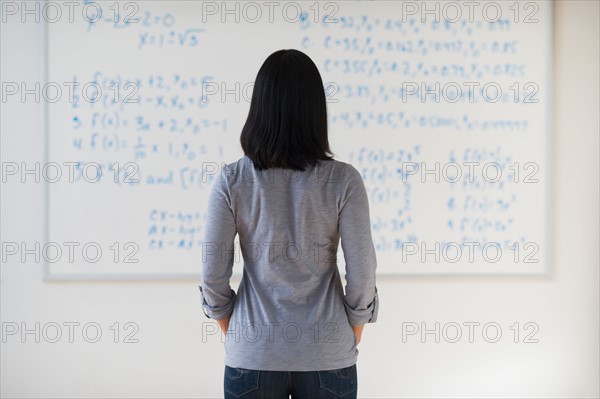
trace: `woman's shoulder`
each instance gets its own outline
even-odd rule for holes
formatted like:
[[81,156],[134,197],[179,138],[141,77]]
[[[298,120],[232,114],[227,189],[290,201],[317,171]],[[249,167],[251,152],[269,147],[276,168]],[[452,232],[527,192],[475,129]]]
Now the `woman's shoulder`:
[[222,171],[226,172],[229,174],[234,174],[238,171],[248,166],[252,166],[252,160],[248,156],[244,155],[236,160],[227,162],[227,161],[221,162],[221,167]]
[[346,179],[353,180],[361,177],[361,173],[359,171],[352,163],[334,159],[330,160],[324,161],[322,162],[331,162],[333,169],[336,169],[339,175],[342,179]]

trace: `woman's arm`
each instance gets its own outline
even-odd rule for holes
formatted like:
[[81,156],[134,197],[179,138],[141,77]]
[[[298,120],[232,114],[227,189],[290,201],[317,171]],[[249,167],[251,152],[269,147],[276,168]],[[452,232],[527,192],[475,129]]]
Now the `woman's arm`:
[[364,324],[373,323],[377,320],[379,304],[376,283],[376,272],[377,262],[375,249],[372,239],[368,196],[360,172],[350,164],[346,164],[344,170],[341,187],[340,198],[339,231],[345,260],[346,280],[344,303],[350,324],[357,335],[357,341],[360,340]]
[[227,317],[216,321],[220,328],[223,334],[226,335],[227,333],[231,315]]
[[228,320],[232,312],[237,295],[230,285],[234,260],[234,239],[237,233],[235,221],[232,210],[226,180],[226,173],[222,171],[213,184],[209,197],[202,246],[201,290],[204,310],[208,317],[218,321]]
[[352,328],[356,337],[357,345],[360,343],[361,338],[364,327],[364,323],[363,325],[356,326],[352,326]]

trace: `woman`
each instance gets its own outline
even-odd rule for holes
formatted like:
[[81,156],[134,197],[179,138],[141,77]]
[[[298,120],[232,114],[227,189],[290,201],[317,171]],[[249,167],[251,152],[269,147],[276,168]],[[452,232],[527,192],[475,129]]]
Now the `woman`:
[[[211,191],[204,235],[201,292],[205,314],[218,322],[225,335],[225,398],[352,398],[357,396],[357,348],[365,324],[376,322],[378,303],[375,275],[376,256],[371,236],[368,197],[360,174],[352,165],[333,159],[328,142],[326,104],[323,82],[316,66],[308,56],[298,50],[280,50],[270,55],[260,69],[256,78],[248,117],[241,134],[241,144],[245,155],[237,161],[224,166]],[[234,256],[234,239],[237,233],[244,261],[243,277],[236,293],[230,286]],[[344,293],[336,258],[340,237],[346,265],[346,284]]]

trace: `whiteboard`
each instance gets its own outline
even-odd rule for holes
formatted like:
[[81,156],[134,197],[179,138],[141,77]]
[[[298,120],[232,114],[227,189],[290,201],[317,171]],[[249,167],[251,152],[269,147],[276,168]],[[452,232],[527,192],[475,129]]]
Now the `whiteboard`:
[[[47,184],[47,242],[57,244],[47,249],[46,278],[50,280],[75,279],[196,279],[200,276],[202,235],[208,192],[215,176],[214,167],[240,159],[239,134],[247,116],[253,81],[266,56],[282,48],[297,48],[310,56],[321,72],[327,94],[330,142],[336,159],[353,164],[362,174],[369,197],[373,239],[377,252],[379,275],[487,275],[543,275],[549,273],[551,217],[551,3],[483,2],[471,12],[463,3],[441,2],[431,15],[419,2],[364,1],[312,2],[231,2],[226,6],[220,2],[165,1],[80,3],[83,17],[46,23],[46,82],[73,87],[72,95],[45,102],[47,162],[62,166],[63,177]],[[234,264],[234,275],[241,275],[243,259]],[[345,263],[340,247],[338,259],[342,271]]]

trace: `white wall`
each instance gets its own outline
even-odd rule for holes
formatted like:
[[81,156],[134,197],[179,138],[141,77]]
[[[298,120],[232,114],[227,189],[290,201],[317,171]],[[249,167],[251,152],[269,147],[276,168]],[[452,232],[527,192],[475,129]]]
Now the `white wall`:
[[[359,397],[599,397],[599,387],[599,196],[598,187],[599,155],[599,58],[598,1],[565,1],[555,3],[554,105],[555,109],[554,231],[553,274],[548,278],[403,278],[379,281],[381,305],[379,322],[366,328],[359,359]],[[1,322],[28,323],[98,322],[104,335],[98,344],[85,343],[78,329],[72,344],[64,336],[60,343],[35,342],[31,335],[25,344],[10,336],[1,347],[1,397],[222,397],[223,350],[220,341],[214,337],[202,343],[202,323],[207,321],[201,311],[195,283],[43,283],[42,266],[30,258],[27,263],[8,262],[1,265]],[[33,243],[43,240],[43,185],[10,182],[1,186],[1,240]],[[43,159],[42,122],[38,104],[1,103],[1,154],[3,162],[33,162]],[[1,81],[39,82],[40,47],[35,23],[1,25]],[[413,336],[404,344],[401,338],[401,322],[445,323],[481,322],[497,322],[503,329],[503,336],[495,345],[484,341],[478,329],[472,344],[464,337],[459,343],[435,342],[431,335],[425,344]],[[112,343],[112,323],[138,323],[137,344]],[[511,324],[533,322],[540,327],[535,336],[540,343],[513,343]]]

